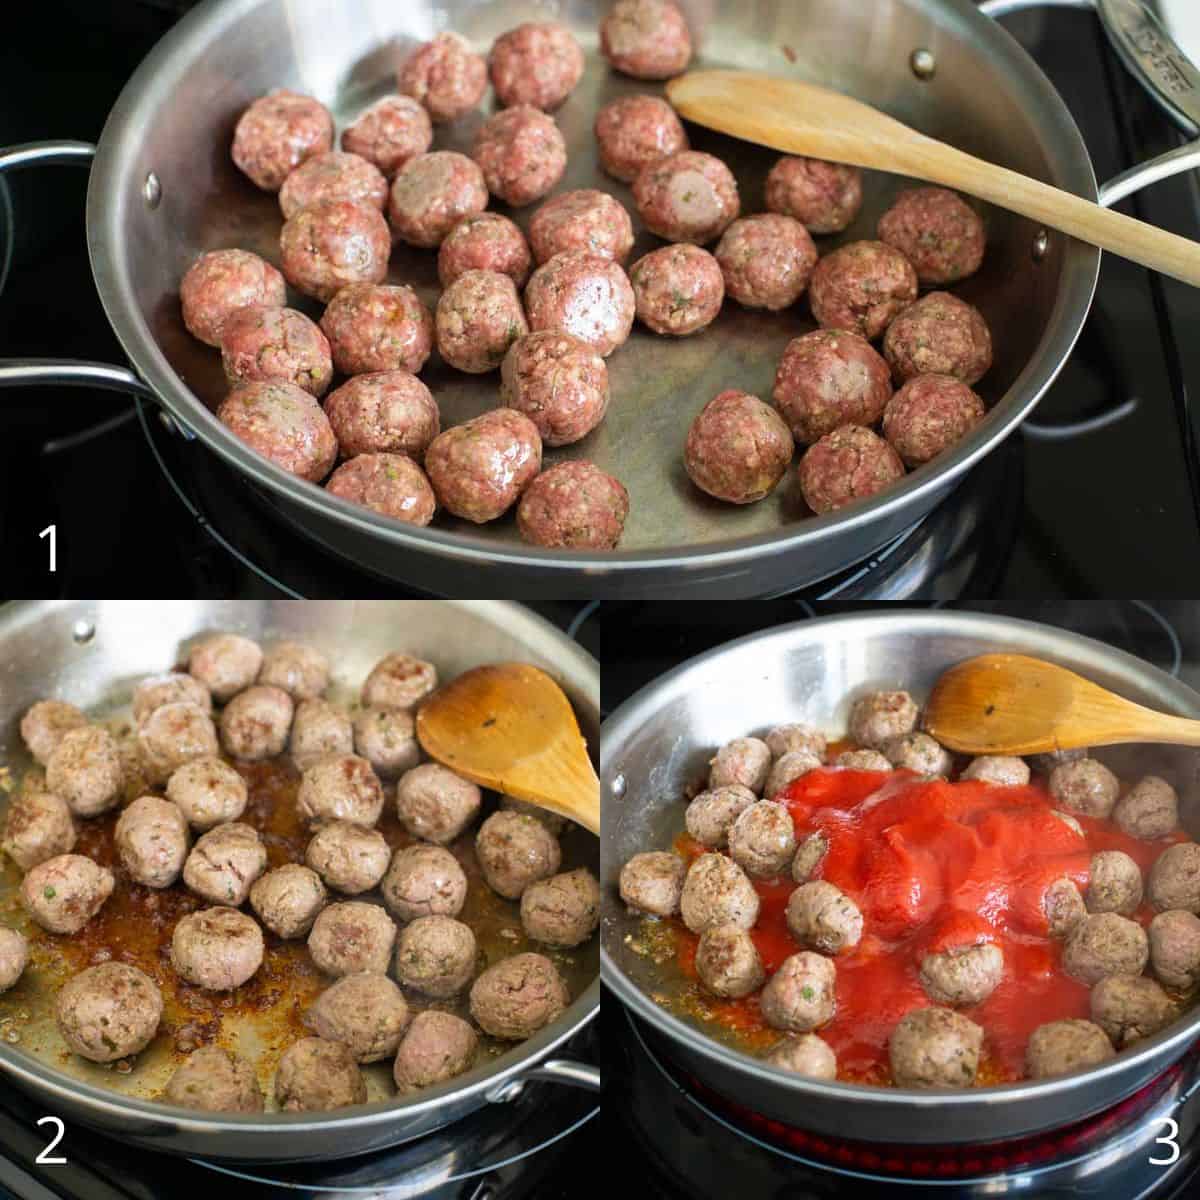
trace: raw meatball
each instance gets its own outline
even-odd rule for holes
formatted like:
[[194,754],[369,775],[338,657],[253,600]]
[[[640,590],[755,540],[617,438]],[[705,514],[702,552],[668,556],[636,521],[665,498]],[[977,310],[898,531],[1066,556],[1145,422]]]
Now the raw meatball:
[[1097,1065],[1113,1057],[1114,1051],[1106,1033],[1097,1025],[1090,1021],[1079,1019],[1064,1019],[1040,1025],[1030,1037],[1026,1047],[1025,1062],[1027,1075],[1034,1079],[1046,1078]]
[[811,444],[844,425],[872,426],[879,420],[892,396],[889,366],[864,338],[852,333],[834,330],[817,330],[789,341],[776,371],[772,399],[799,444]]
[[529,331],[517,289],[508,276],[497,272],[471,271],[461,276],[442,292],[438,302],[435,320],[436,339],[440,355],[450,365],[469,374],[485,373],[497,368],[514,342]]
[[640,79],[655,80],[667,79],[684,71],[692,57],[692,42],[686,21],[675,0],[617,0],[600,26],[600,51],[616,70]]
[[820,768],[823,764],[821,759],[807,750],[786,752],[774,761],[763,790],[764,798],[774,798],[794,781],[812,770]]
[[231,907],[215,907],[188,914],[179,920],[173,932],[170,955],[173,968],[184,981],[205,990],[232,991],[250,979],[262,964],[264,949],[263,936],[257,923],[247,915]]
[[350,1049],[340,1043],[326,1040],[320,1037],[308,1037],[300,1040],[289,1047],[280,1058],[275,1081],[275,1097],[280,1110],[286,1112],[321,1112],[364,1103],[368,1100],[366,1084]]
[[366,827],[375,827],[382,812],[384,798],[381,784],[367,760],[352,754],[343,754],[320,759],[304,772],[297,797],[297,808],[301,817],[311,824],[334,820],[348,821]]
[[305,1023],[322,1039],[344,1045],[358,1063],[377,1062],[395,1054],[409,1021],[409,1009],[400,988],[383,974],[361,973],[343,976],[322,992],[305,1016]]
[[829,845],[828,839],[822,833],[812,833],[800,841],[792,865],[792,878],[798,883],[803,883],[809,880],[827,852]]
[[1118,801],[1111,815],[1118,828],[1131,836],[1149,840],[1160,838],[1174,831],[1178,823],[1178,798],[1174,788],[1164,779],[1153,775],[1142,778]]
[[859,213],[863,200],[862,171],[857,167],[797,156],[784,156],[770,169],[765,182],[765,205],[771,211],[789,216],[800,221],[812,235],[840,232],[847,228]]
[[619,895],[629,909],[660,917],[669,917],[678,914],[687,866],[683,859],[674,853],[663,851],[652,851],[637,854],[622,867],[619,877]]
[[502,960],[490,967],[477,978],[471,988],[469,1000],[471,1016],[484,1031],[494,1037],[516,1041],[523,1040],[560,1018],[570,1000],[568,988],[550,959],[536,953],[523,953]]
[[21,791],[12,797],[8,804],[0,842],[0,847],[24,873],[50,859],[69,853],[75,846],[77,834],[69,806],[59,795],[43,791]]
[[902,192],[879,220],[877,231],[880,240],[894,247],[909,259],[922,285],[937,285],[955,282],[975,273],[982,262],[986,239],[982,218],[955,192],[940,187],[923,187]]
[[921,961],[919,978],[922,986],[931,999],[940,1004],[955,1005],[971,1005],[983,1002],[1000,983],[1004,972],[1004,956],[999,947],[990,943],[956,947],[942,952],[928,954]]
[[46,789],[63,799],[75,815],[84,817],[97,816],[118,804],[123,778],[123,770],[119,751],[115,741],[105,729],[92,726],[83,726],[64,733],[46,763]]
[[959,380],[943,375],[921,375],[910,380],[896,392],[885,410],[882,427],[886,440],[909,468],[915,468],[932,460],[956,443],[984,418],[985,408],[979,396]]
[[394,1065],[393,1074],[398,1091],[402,1094],[445,1081],[467,1070],[475,1055],[478,1039],[474,1029],[464,1020],[451,1014],[430,1009],[416,1015],[399,1047]]
[[819,760],[823,758],[827,747],[826,738],[821,732],[807,725],[793,723],[774,727],[769,731],[764,740],[772,755],[777,758],[791,752],[805,752]]
[[1139,975],[1144,968],[1149,956],[1147,934],[1137,922],[1111,912],[1086,916],[1076,927],[1067,940],[1062,959],[1063,969],[1071,976],[1090,986],[1111,975]]
[[629,494],[620,482],[585,459],[559,463],[538,475],[522,495],[517,512],[518,528],[523,539],[533,544],[558,549],[615,549],[620,540],[629,509]]
[[392,519],[419,526],[429,525],[436,511],[436,498],[424,470],[406,456],[393,454],[362,454],[341,465],[324,485],[329,492]]
[[474,976],[478,952],[475,935],[469,926],[449,916],[433,915],[417,918],[402,930],[397,940],[395,963],[396,978],[405,986],[436,999],[448,999],[464,989]]
[[1143,883],[1140,868],[1130,856],[1120,851],[1102,851],[1093,855],[1090,862],[1089,881],[1085,899],[1089,911],[1095,913],[1115,912],[1125,916],[1132,916],[1141,904],[1143,893]]
[[786,911],[786,920],[789,931],[801,943],[825,954],[834,955],[857,945],[861,938],[863,929],[863,917],[856,904],[836,886],[824,880],[812,880],[799,885],[789,898]]
[[848,735],[853,742],[864,747],[879,749],[894,739],[913,732],[917,724],[919,709],[913,697],[907,691],[880,691],[867,693],[854,702],[848,721]]
[[134,690],[132,701],[132,710],[135,726],[140,727],[153,712],[167,704],[184,702],[193,704],[211,714],[212,708],[212,698],[208,687],[201,681],[186,673],[170,673],[147,678],[141,681]]
[[764,742],[757,738],[736,738],[723,745],[709,764],[709,788],[720,788],[735,784],[745,787],[756,795],[761,793],[771,762],[771,752]]
[[557,840],[537,819],[509,810],[500,810],[490,815],[482,824],[476,838],[476,852],[485,880],[494,891],[508,899],[518,900],[528,886],[557,872],[561,863],[561,850]]
[[240,249],[223,249],[202,254],[186,272],[180,284],[180,296],[184,325],[192,335],[209,346],[220,347],[223,324],[232,313],[245,306],[283,306],[286,302],[286,282],[279,271],[256,254]]
[[729,225],[716,248],[715,257],[722,271],[726,294],[747,308],[779,311],[796,303],[807,287],[818,257],[812,238],[801,223],[790,217],[772,213],[743,217]]
[[1177,909],[1159,913],[1150,922],[1148,930],[1151,963],[1154,973],[1165,986],[1180,991],[1190,991],[1200,979],[1200,919],[1190,912]]
[[26,966],[28,955],[28,945],[24,936],[11,928],[0,926],[0,993],[9,990],[17,983]]
[[571,250],[580,250],[621,263],[625,261],[633,245],[634,237],[631,219],[622,204],[609,194],[593,189],[582,189],[562,193],[545,202],[534,215],[529,225],[529,239],[535,259],[541,265],[556,254]]
[[411,715],[407,710],[368,707],[361,710],[355,717],[353,728],[353,747],[356,753],[367,760],[380,778],[393,778],[415,767],[420,760],[420,748],[415,736],[415,725]]
[[974,758],[959,776],[960,780],[976,780],[999,786],[1027,786],[1030,780],[1030,769],[1023,759],[1010,756],[994,756],[986,755]]
[[705,846],[716,849],[727,846],[730,828],[739,816],[757,801],[756,793],[748,787],[737,782],[709,788],[696,796],[689,804],[685,813],[686,829],[690,836]]
[[305,860],[309,867],[316,871],[328,887],[346,894],[356,895],[376,887],[384,877],[391,859],[391,851],[383,835],[376,830],[340,821],[331,821],[319,827],[307,846]]
[[883,752],[893,766],[932,776],[948,776],[953,764],[952,756],[929,735],[921,732],[911,732],[889,740],[883,747]]
[[282,754],[287,744],[294,712],[292,697],[280,688],[268,685],[255,685],[238,694],[227,705],[221,715],[220,726],[222,747],[232,757],[245,761],[259,761]]
[[559,182],[565,170],[567,158],[566,143],[553,118],[526,103],[494,113],[481,127],[472,148],[471,156],[480,167],[489,192],[512,207],[521,207],[543,197]]
[[390,232],[382,214],[373,206],[335,199],[298,212],[283,224],[280,243],[282,271],[287,281],[302,292],[327,303],[345,286],[358,283],[380,283],[386,275],[392,244]]
[[529,105],[548,111],[560,106],[582,78],[585,54],[566,26],[555,22],[526,22],[501,35],[493,44],[488,61],[490,78],[500,104],[504,106]]
[[344,755],[354,752],[353,728],[348,714],[335,705],[321,699],[302,700],[296,707],[289,742],[289,754],[301,773],[328,755]]
[[641,94],[619,97],[601,107],[595,118],[594,129],[601,165],[607,173],[630,184],[646,165],[689,148],[687,135],[673,108],[661,97]]
[[312,156],[288,175],[279,192],[280,205],[284,219],[289,219],[302,210],[327,201],[349,201],[384,210],[389,186],[382,172],[374,163],[356,153],[329,151]]
[[856,501],[872,497],[902,479],[906,471],[899,455],[887,442],[865,427],[847,424],[823,436],[806,451],[798,467],[799,484],[805,503],[817,514],[832,512]]
[[968,1087],[974,1083],[984,1036],[984,1030],[973,1021],[949,1009],[930,1007],[911,1010],[896,1026],[889,1040],[889,1055],[893,1081],[899,1087]]
[[354,377],[332,392],[325,401],[325,411],[343,455],[351,459],[360,455],[381,453],[406,455],[419,463],[429,444],[440,431],[439,408],[425,384],[406,370],[388,370]]
[[224,703],[255,682],[261,669],[264,655],[258,644],[250,639],[236,634],[219,634],[200,641],[192,647],[188,662],[188,672],[207,687],[216,701]]
[[[434,333],[433,318],[410,286],[373,283],[362,283],[340,288],[321,317],[321,328],[329,339],[334,363],[343,374],[383,379],[394,386],[388,391],[395,393],[403,380],[412,380],[405,390],[411,394],[425,387],[412,377],[423,367],[432,350]],[[329,397],[327,409],[334,398],[350,389],[349,395],[359,395],[360,390],[351,386],[360,381],[352,380]],[[349,457],[360,451],[343,444],[342,453]],[[371,445],[362,449],[388,449],[392,447]],[[338,425],[330,412],[336,432]]]
[[418,247],[436,247],[462,218],[480,213],[487,207],[488,193],[482,171],[472,159],[454,151],[435,151],[414,157],[398,171],[391,186],[388,210],[389,219],[396,233],[403,241]]
[[232,147],[234,164],[260,188],[266,191],[278,191],[291,171],[310,156],[328,151],[333,144],[334,124],[330,113],[314,98],[283,89],[258,98],[243,112],[236,125]]
[[457,916],[464,904],[468,887],[466,875],[454,855],[442,847],[425,844],[419,844],[397,851],[393,857],[382,883],[382,895],[388,910],[400,921],[406,923],[427,915]]
[[1157,911],[1181,909],[1200,914],[1200,845],[1192,841],[1171,845],[1158,856],[1151,869],[1146,890],[1148,899]]
[[689,242],[700,245],[718,238],[739,214],[740,204],[736,181],[727,166],[713,155],[697,151],[685,150],[647,164],[633,182],[633,197],[642,221],[651,232],[671,242]]
[[362,705],[388,709],[411,710],[437,687],[438,677],[434,664],[400,652],[394,652],[387,655],[374,666],[363,685],[361,699]]
[[1092,990],[1090,1004],[1092,1020],[1103,1029],[1117,1048],[1124,1048],[1158,1032],[1175,1019],[1177,1014],[1174,1004],[1160,986],[1153,979],[1124,975],[1111,975],[1099,981]]
[[631,267],[630,278],[634,293],[636,316],[653,331],[667,336],[686,336],[706,328],[718,316],[725,294],[725,284],[721,269],[714,257],[699,246],[683,243],[654,250],[640,259]]
[[563,833],[568,823],[567,819],[534,803],[521,800],[506,794],[501,796],[500,807],[504,810],[517,812],[533,817],[543,824],[553,836],[558,837]]
[[312,959],[319,969],[330,975],[339,976],[365,972],[387,975],[396,938],[396,926],[382,906],[359,901],[341,901],[324,908],[316,918],[307,942]]
[[187,857],[183,870],[183,881],[190,890],[213,903],[237,908],[247,900],[252,884],[267,870],[267,851],[256,830],[244,823],[232,822],[219,825],[200,837]]
[[721,998],[738,999],[749,995],[763,985],[766,976],[759,954],[749,933],[733,924],[709,926],[701,935],[695,954],[695,967],[701,982],[708,991]]
[[778,875],[786,870],[794,857],[796,843],[793,820],[789,809],[783,804],[761,799],[748,807],[735,819],[729,830],[728,841],[731,856],[751,877],[766,878]]
[[363,111],[341,134],[341,148],[374,164],[387,180],[411,159],[428,151],[432,141],[432,129],[429,114],[419,102],[408,95],[386,95]]
[[1065,876],[1049,884],[1042,898],[1042,909],[1046,919],[1048,936],[1066,939],[1080,926],[1087,916],[1087,910],[1083,897],[1074,881]]
[[822,1080],[835,1080],[837,1075],[837,1064],[836,1055],[826,1042],[817,1035],[809,1033],[796,1037],[790,1037],[776,1044],[764,1057],[764,1061],[771,1065],[805,1077]]
[[309,867],[294,863],[287,863],[268,872],[254,883],[249,892],[250,904],[264,926],[283,939],[293,939],[307,936],[317,916],[327,903],[327,892],[318,874]]
[[989,329],[982,315],[975,307],[946,292],[933,292],[918,300],[900,313],[887,329],[883,344],[884,354],[896,378],[905,381],[924,374],[951,376],[968,385],[973,385],[987,372],[992,362],[992,343]]
[[447,844],[459,836],[473,821],[479,812],[482,797],[479,787],[438,763],[430,762],[411,768],[399,781],[396,791],[396,812],[401,823],[415,838],[439,844]]
[[513,343],[501,363],[500,403],[526,416],[535,424],[544,446],[561,446],[578,441],[599,424],[607,411],[610,396],[608,372],[603,358],[587,343],[567,333],[548,330],[527,334]]
[[157,1032],[163,1009],[162,997],[153,980],[139,969],[121,962],[107,962],[84,970],[67,981],[56,996],[55,1013],[58,1030],[71,1051],[94,1062],[107,1063],[136,1054],[149,1044]]
[[1120,786],[1117,777],[1105,766],[1097,760],[1085,758],[1057,766],[1050,774],[1048,784],[1051,795],[1058,804],[1067,809],[1097,818],[1108,818],[1115,805]]
[[438,272],[440,284],[445,288],[468,271],[481,270],[507,274],[518,288],[524,287],[532,267],[532,258],[529,246],[519,227],[508,218],[498,213],[483,212],[473,216],[468,216],[457,222],[442,241],[438,255]]
[[336,460],[338,447],[333,431],[321,407],[311,395],[294,385],[275,381],[244,384],[230,392],[218,409],[217,418],[252,449],[284,470],[317,483],[327,475]]
[[401,67],[397,79],[398,91],[420,102],[435,122],[452,121],[477,106],[487,86],[487,66],[483,57],[471,51],[465,39],[453,32],[443,32],[419,46]]
[[193,829],[204,832],[220,824],[237,820],[245,810],[248,794],[246,783],[234,768],[215,756],[193,759],[181,766],[171,775],[166,788],[167,797],[178,807]]
[[588,869],[580,868],[533,883],[524,890],[521,899],[521,920],[525,933],[530,939],[557,948],[570,948],[580,945],[591,937],[599,923],[601,895],[598,882]]
[[828,1023],[833,1017],[836,1008],[835,993],[836,970],[832,960],[815,953],[803,951],[786,958],[762,990],[760,1001],[763,1018],[771,1027],[791,1032],[807,1033]]
[[684,464],[688,474],[697,487],[715,498],[736,504],[754,503],[771,493],[784,476],[793,454],[793,440],[788,428],[776,411],[756,397],[730,388],[710,400],[691,423],[684,448]]
[[523,414],[509,408],[497,408],[461,425],[450,428],[433,440],[426,454],[425,466],[438,501],[454,515],[476,523],[483,523],[496,519],[510,508],[541,468],[541,441],[535,424]]
[[141,796],[124,809],[115,825],[114,844],[123,867],[133,881],[154,888],[165,888],[174,883],[181,873],[189,848],[189,829],[187,820],[181,810],[172,802],[153,796]]
[[142,765],[149,779],[156,783],[165,781],[181,766],[192,759],[216,756],[218,751],[217,732],[210,716],[198,706],[182,702],[162,706],[154,711],[137,731],[137,745]]
[[606,357],[628,339],[635,311],[635,299],[631,283],[620,265],[606,258],[583,251],[568,251],[553,257],[535,270],[526,289],[525,298],[530,328],[536,331],[553,330],[570,334],[591,345],[601,356]]
[[719,853],[705,853],[696,858],[688,870],[680,897],[680,913],[685,924],[694,934],[716,925],[732,924],[747,931],[755,925],[759,910],[759,897],[744,871],[730,859]]
[[[47,765],[52,754],[65,734],[88,725],[88,719],[82,711],[73,705],[59,700],[43,700],[34,703],[23,715],[19,726],[22,738],[34,759],[42,766]],[[137,715],[135,691],[135,720]]]
[[260,1113],[264,1110],[264,1098],[252,1064],[227,1050],[215,1045],[205,1045],[194,1050],[173,1074],[160,1098],[166,1103],[207,1112]]
[[814,270],[810,282],[810,299],[813,315],[822,327],[857,333],[871,342],[880,336],[900,311],[916,299],[918,288],[917,275],[912,265],[900,252],[882,242],[858,241],[844,246],[821,259]]

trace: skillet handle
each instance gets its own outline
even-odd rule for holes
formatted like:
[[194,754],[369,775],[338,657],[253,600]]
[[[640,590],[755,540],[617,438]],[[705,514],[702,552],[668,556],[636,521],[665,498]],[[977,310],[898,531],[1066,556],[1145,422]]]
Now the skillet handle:
[[597,1092],[601,1091],[601,1073],[599,1068],[591,1064],[572,1059],[547,1059],[530,1070],[514,1075],[487,1093],[487,1099],[494,1103],[503,1103],[513,1100],[521,1093],[528,1082],[535,1081],[553,1082]]

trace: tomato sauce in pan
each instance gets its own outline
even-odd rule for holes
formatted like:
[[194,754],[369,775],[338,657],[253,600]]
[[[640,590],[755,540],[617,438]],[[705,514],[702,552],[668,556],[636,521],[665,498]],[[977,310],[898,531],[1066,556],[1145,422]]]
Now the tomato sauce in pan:
[[[1057,1019],[1089,1016],[1089,990],[1060,969],[1062,942],[1049,936],[1041,899],[1048,885],[1065,875],[1086,889],[1091,855],[1100,850],[1124,850],[1145,872],[1168,843],[1188,839],[1181,832],[1151,843],[1128,836],[1110,822],[1072,813],[1083,830],[1083,838],[1054,813],[1054,802],[1042,786],[999,787],[973,781],[928,781],[911,773],[818,769],[800,777],[776,798],[789,807],[799,840],[820,831],[830,846],[813,875],[837,885],[857,903],[864,917],[861,943],[837,956],[836,1015],[818,1034],[837,1052],[840,1080],[890,1084],[887,1044],[892,1029],[908,1011],[932,1003],[917,978],[925,954],[991,940],[1004,952],[1003,981],[984,1002],[960,1010],[986,1030],[979,1084],[1021,1079],[1026,1041],[1036,1027]],[[800,947],[787,929],[784,910],[796,883],[787,876],[753,881],[762,907],[752,935],[768,975]],[[704,998],[705,1015],[727,1029],[744,1049],[757,1053],[783,1036],[764,1023],[756,995],[735,1002]],[[697,937],[675,918],[676,962],[685,975],[694,981]],[[674,848],[689,862],[707,849],[683,833]],[[1134,918],[1147,925],[1154,911],[1144,903]]]

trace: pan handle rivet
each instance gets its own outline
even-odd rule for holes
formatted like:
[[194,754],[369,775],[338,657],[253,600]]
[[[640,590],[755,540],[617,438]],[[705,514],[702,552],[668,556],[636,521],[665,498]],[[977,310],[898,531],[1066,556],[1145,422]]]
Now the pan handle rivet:
[[74,624],[72,632],[73,639],[77,644],[84,645],[91,641],[95,635],[96,629],[94,622],[85,619],[81,619]]
[[626,780],[623,774],[619,774],[611,781],[610,788],[611,794],[616,798],[620,798],[625,794],[626,788]]
[[162,197],[162,188],[159,179],[152,170],[147,175],[143,185],[143,197],[148,207],[155,210],[158,206]]
[[932,52],[925,48],[917,48],[910,56],[910,67],[913,73],[919,80],[930,80],[936,72],[936,59]]
[[1048,252],[1050,245],[1050,236],[1047,230],[1041,229],[1035,236],[1032,248],[1032,257],[1035,262],[1041,262],[1045,257]]

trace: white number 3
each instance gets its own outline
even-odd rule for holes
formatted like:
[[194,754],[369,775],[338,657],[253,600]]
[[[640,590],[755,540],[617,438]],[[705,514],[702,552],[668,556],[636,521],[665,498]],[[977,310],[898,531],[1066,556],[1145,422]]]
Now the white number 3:
[[1177,1122],[1170,1118],[1161,1118],[1158,1123],[1168,1131],[1162,1136],[1155,1138],[1155,1144],[1161,1144],[1170,1147],[1169,1157],[1161,1158],[1150,1157],[1148,1160],[1150,1164],[1163,1166],[1173,1164],[1179,1159],[1181,1151],[1177,1140],[1179,1129]]
[[36,1123],[38,1127],[49,1124],[55,1127],[57,1132],[51,1141],[35,1160],[36,1164],[49,1165],[65,1165],[68,1160],[64,1157],[48,1157],[65,1135],[65,1125],[60,1118],[53,1116],[46,1116],[39,1119]]

